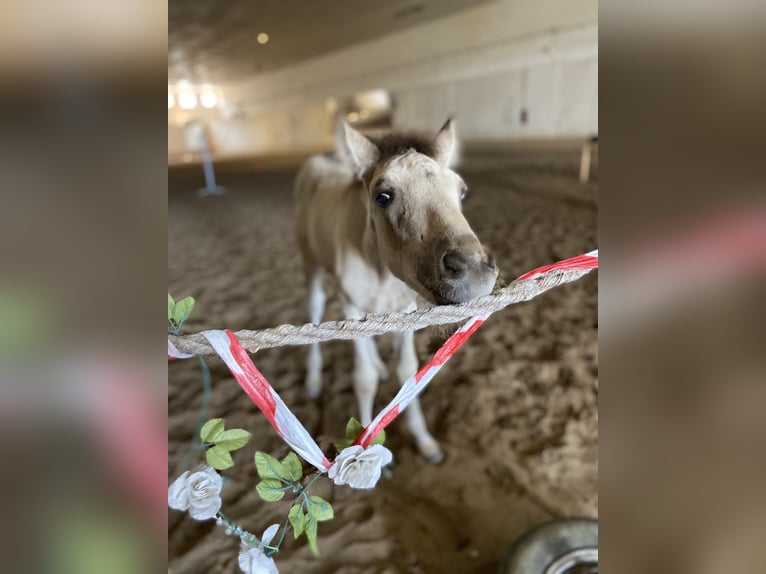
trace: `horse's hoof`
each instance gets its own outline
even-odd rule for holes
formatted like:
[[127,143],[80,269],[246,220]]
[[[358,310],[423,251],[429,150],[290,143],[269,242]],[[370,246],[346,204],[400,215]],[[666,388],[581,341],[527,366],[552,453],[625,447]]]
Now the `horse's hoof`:
[[444,455],[438,443],[434,442],[429,444],[420,446],[420,452],[423,457],[430,463],[436,465],[441,463],[444,459]]
[[436,451],[428,454],[423,454],[424,458],[430,463],[436,465],[441,464],[444,459],[444,454],[440,449]]

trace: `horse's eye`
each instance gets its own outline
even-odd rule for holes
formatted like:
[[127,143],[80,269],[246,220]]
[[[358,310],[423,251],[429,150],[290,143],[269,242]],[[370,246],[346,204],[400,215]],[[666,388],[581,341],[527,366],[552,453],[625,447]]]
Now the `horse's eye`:
[[460,199],[462,203],[463,202],[467,199],[468,195],[468,189],[467,187],[463,187],[461,191]]
[[388,206],[393,201],[394,195],[392,192],[387,191],[383,191],[376,194],[375,200],[380,206],[384,208]]

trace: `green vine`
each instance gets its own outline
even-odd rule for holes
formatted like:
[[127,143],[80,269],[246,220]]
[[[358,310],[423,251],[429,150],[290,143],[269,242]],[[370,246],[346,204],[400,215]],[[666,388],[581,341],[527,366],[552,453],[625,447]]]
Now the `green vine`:
[[[210,400],[212,389],[211,376],[210,371],[203,356],[198,354],[197,357],[199,361],[202,374],[203,392],[197,422],[193,436],[183,460],[183,469],[189,470],[192,456],[194,451],[206,448],[205,440],[199,441],[196,438],[201,432]],[[183,325],[194,309],[195,301],[194,297],[187,297],[177,302],[168,293],[168,334],[179,336]]]
[[[292,493],[292,502],[286,518],[279,528],[280,534],[275,544],[265,544],[256,536],[237,525],[223,513],[218,511],[215,516],[217,523],[226,528],[226,533],[237,537],[247,546],[260,548],[266,557],[271,557],[278,552],[290,526],[295,539],[305,534],[312,553],[318,555],[317,537],[318,523],[334,519],[334,511],[330,503],[318,496],[309,494],[315,482],[326,475],[318,471],[304,477],[303,464],[294,452],[288,453],[281,461],[265,452],[257,451],[254,458],[256,469],[260,479],[256,486],[257,493],[265,502],[279,502]],[[219,471],[227,470],[235,465],[231,453],[244,447],[252,437],[245,429],[226,429],[224,418],[215,418],[203,423],[210,396],[210,372],[202,356],[198,355],[203,373],[203,399],[193,439],[186,456],[185,469],[189,469],[189,460],[194,450],[204,449],[207,465]],[[168,294],[168,334],[179,336],[184,323],[192,312],[195,302],[191,296],[177,302]],[[364,428],[355,418],[351,418],[346,426],[344,439],[335,443],[339,453],[351,444]],[[381,432],[371,444],[382,444],[385,440],[385,433]]]

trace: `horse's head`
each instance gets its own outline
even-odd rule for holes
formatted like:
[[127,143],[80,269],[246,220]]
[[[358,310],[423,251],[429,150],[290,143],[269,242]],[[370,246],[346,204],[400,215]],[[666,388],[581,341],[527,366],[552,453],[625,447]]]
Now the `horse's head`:
[[343,122],[341,142],[356,166],[364,184],[368,209],[368,232],[374,234],[381,261],[396,276],[428,300],[437,304],[460,303],[491,292],[498,274],[493,258],[481,244],[462,213],[462,203],[468,190],[461,177],[449,167],[457,151],[453,121],[449,120],[435,137],[392,134],[379,139],[369,139]]

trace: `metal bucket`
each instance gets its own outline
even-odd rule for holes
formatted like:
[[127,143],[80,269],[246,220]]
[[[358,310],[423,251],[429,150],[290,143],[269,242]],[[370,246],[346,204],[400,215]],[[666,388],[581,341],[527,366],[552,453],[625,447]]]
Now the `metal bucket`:
[[541,525],[524,534],[510,549],[498,574],[598,574],[598,524],[596,520],[588,519],[563,519]]

